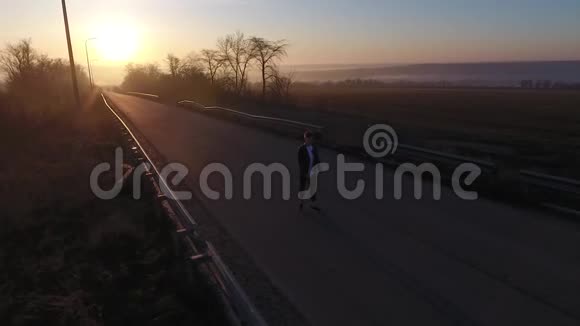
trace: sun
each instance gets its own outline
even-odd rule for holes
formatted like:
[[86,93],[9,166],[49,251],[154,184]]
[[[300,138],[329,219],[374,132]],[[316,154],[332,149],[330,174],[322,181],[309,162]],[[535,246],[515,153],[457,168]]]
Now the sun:
[[99,28],[96,38],[96,42],[99,54],[104,60],[118,62],[133,60],[137,52],[139,44],[139,37],[137,27],[127,24],[112,24],[110,23]]

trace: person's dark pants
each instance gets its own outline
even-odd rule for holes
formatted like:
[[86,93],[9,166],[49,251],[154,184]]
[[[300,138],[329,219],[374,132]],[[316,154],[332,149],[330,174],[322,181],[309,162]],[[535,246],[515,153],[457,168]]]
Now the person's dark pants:
[[[310,177],[306,176],[307,177],[303,176],[300,177],[300,181],[299,190],[300,192],[309,190],[310,184]],[[314,202],[316,201],[316,193],[314,193],[310,198],[311,201]]]

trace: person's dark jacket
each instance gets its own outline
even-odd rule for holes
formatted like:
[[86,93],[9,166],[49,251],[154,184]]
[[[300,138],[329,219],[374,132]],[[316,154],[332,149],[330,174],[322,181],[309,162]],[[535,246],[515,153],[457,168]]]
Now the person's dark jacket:
[[[300,171],[300,177],[305,178],[309,177],[309,170],[310,160],[306,144],[304,144],[299,147],[298,154],[298,160]],[[317,147],[313,144],[313,158],[314,158],[312,166],[314,167],[316,164],[320,163],[319,155]]]

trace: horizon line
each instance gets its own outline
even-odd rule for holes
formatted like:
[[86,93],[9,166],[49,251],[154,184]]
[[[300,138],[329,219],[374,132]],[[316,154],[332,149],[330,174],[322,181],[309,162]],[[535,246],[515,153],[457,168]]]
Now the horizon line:
[[434,62],[425,61],[423,62],[408,62],[390,63],[386,62],[368,63],[298,63],[284,63],[279,66],[346,66],[351,66],[355,65],[364,66],[392,65],[415,65],[438,64],[483,64],[506,63],[547,63],[554,62],[552,63],[561,62],[580,62],[580,58],[575,59],[552,59],[550,60],[546,59],[524,60],[493,60],[485,61],[487,60],[477,61],[456,61]]

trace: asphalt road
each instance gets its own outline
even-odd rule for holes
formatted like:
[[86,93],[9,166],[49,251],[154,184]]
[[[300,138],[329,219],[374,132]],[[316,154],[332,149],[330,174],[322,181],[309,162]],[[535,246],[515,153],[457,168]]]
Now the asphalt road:
[[[191,184],[198,185],[199,174],[208,163],[221,162],[233,173],[234,197],[230,200],[223,198],[223,180],[216,173],[209,178],[210,186],[222,192],[220,200],[206,199],[197,188],[196,193],[203,204],[276,286],[312,325],[580,325],[580,229],[575,222],[541,212],[483,199],[464,201],[455,196],[450,189],[443,188],[441,201],[430,199],[430,184],[425,185],[424,199],[413,199],[412,178],[404,179],[402,200],[394,200],[391,170],[385,170],[384,199],[375,199],[375,167],[367,162],[364,173],[348,173],[347,184],[352,189],[357,178],[365,180],[366,190],[361,198],[350,200],[342,198],[336,188],[336,153],[322,148],[320,157],[331,165],[331,171],[322,175],[320,182],[320,214],[308,209],[299,213],[296,196],[297,150],[299,141],[272,135],[266,132],[200,114],[134,97],[109,93],[109,97],[146,139],[169,162],[180,162],[188,167]],[[292,175],[292,200],[283,200],[281,177],[273,178],[273,197],[269,200],[263,199],[261,178],[253,178],[251,200],[243,199],[243,172],[248,165],[256,162],[266,164],[278,162],[288,167]],[[357,158],[349,157],[346,161],[355,162]]]

